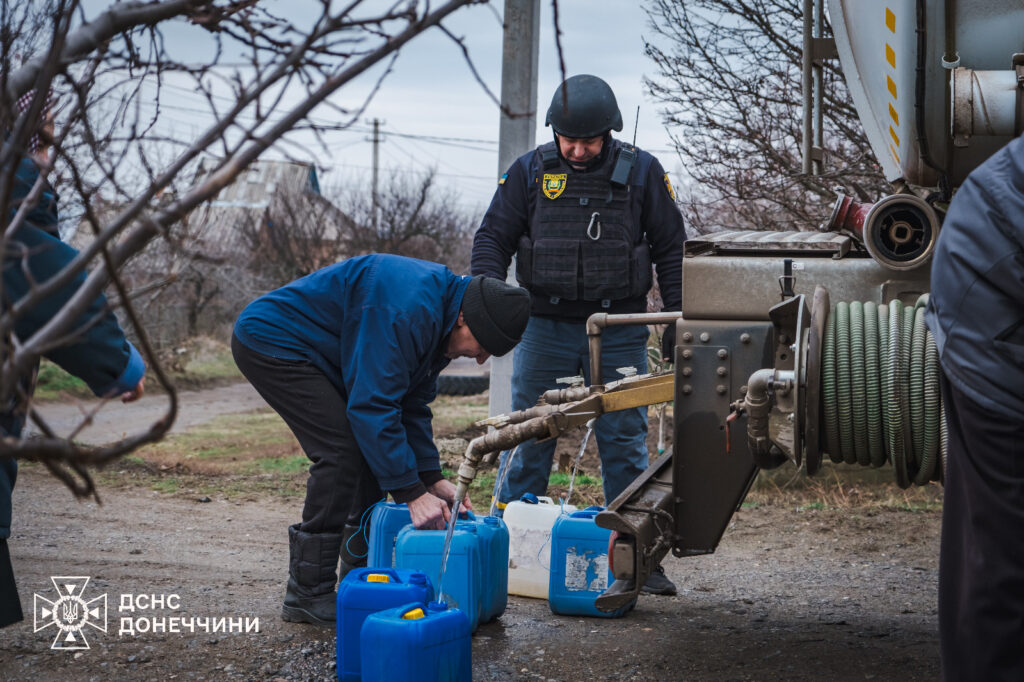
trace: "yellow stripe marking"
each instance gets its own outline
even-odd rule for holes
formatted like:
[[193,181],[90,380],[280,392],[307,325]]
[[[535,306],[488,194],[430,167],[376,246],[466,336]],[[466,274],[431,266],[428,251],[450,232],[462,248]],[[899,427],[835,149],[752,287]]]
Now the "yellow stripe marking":
[[890,134],[895,143],[896,147],[898,148],[900,144],[899,139],[894,129],[890,125],[889,130]]
[[893,145],[889,145],[890,152],[891,152],[897,164],[900,164],[900,159],[899,155],[896,150],[891,146]]
[[886,77],[888,89],[893,98],[898,100],[897,86],[890,76],[887,75]]
[[891,9],[886,8],[886,12],[885,21],[886,25],[891,32],[895,33],[895,16]]
[[897,127],[899,126],[899,119],[898,114],[890,102],[889,107],[889,113],[894,122]]
[[891,67],[895,68],[895,53],[891,46],[887,42],[885,47],[886,51],[886,59]]

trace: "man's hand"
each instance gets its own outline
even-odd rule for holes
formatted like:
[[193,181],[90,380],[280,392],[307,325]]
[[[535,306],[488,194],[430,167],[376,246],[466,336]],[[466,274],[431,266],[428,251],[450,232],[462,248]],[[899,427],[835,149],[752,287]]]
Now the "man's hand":
[[122,394],[121,399],[123,403],[129,403],[137,400],[143,396],[144,392],[145,375],[139,381],[135,388]]
[[430,493],[425,493],[408,503],[412,523],[418,529],[431,530],[429,529],[443,530],[451,516],[449,508],[445,501]]
[[676,343],[676,327],[675,323],[670,323],[664,330],[661,341],[661,351],[662,363],[665,365],[674,363],[674,350]]
[[[432,494],[448,503],[449,507],[453,506],[455,497],[456,486],[445,478],[428,487],[428,491]],[[473,511],[473,507],[467,492],[467,494],[461,504],[461,510]]]

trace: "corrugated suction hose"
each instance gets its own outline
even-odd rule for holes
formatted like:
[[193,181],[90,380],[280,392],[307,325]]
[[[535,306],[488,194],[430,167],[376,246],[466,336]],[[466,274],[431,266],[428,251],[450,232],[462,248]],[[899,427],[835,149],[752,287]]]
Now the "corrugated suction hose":
[[877,467],[891,460],[898,485],[903,488],[941,479],[945,461],[946,435],[942,411],[937,348],[923,321],[928,298],[925,294],[911,307],[897,301],[881,306],[871,302],[840,302],[833,307],[827,321],[822,352],[822,385],[825,449],[833,461]]

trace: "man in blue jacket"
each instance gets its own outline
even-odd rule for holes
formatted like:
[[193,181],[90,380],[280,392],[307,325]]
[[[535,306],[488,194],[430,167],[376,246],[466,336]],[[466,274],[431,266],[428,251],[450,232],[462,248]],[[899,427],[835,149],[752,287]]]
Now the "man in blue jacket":
[[[641,373],[647,372],[646,326],[609,327],[602,335],[602,361],[605,377],[589,378],[589,349],[585,323],[592,313],[646,313],[648,292],[652,284],[652,262],[656,268],[665,311],[681,310],[681,274],[684,227],[667,174],[653,155],[612,138],[611,131],[622,130],[622,118],[612,89],[600,77],[577,74],[559,86],[551,100],[545,123],[553,128],[555,140],[519,158],[502,177],[473,242],[472,273],[503,278],[514,254],[518,281],[532,294],[530,323],[514,355],[511,404],[516,411],[532,406],[543,392],[558,387],[555,380],[582,372],[588,383],[606,383],[620,378],[615,369],[632,365]],[[595,425],[607,505],[648,467],[646,407],[603,415]],[[556,442],[522,444],[510,464],[504,489],[496,492],[500,507],[526,493],[545,494]],[[652,594],[675,594],[675,588],[658,565],[643,589]],[[672,359],[675,327],[669,325],[662,342],[663,358]]]
[[[58,240],[56,198],[48,184],[39,202],[26,210],[24,219],[13,225],[14,219],[31,189],[40,178],[39,167],[35,159],[24,157],[17,166],[11,192],[7,202],[7,228],[10,239],[3,262],[4,309],[30,294],[32,283],[41,283],[58,273],[77,256],[77,251]],[[129,402],[141,397],[144,389],[145,365],[137,350],[125,337],[113,313],[108,309],[105,297],[100,295],[83,314],[75,328],[82,330],[69,343],[45,353],[46,357],[85,382],[97,396],[121,395],[123,402]],[[18,471],[15,460],[0,456],[0,628],[23,618],[14,579],[7,542],[12,522],[11,497]],[[81,273],[77,278],[28,310],[15,324],[15,335],[20,339],[26,339],[49,322],[85,281],[85,273]],[[0,436],[18,438],[25,424],[27,402],[35,386],[35,371],[21,380],[21,395],[0,407]]]
[[239,369],[286,422],[312,462],[301,523],[289,527],[290,569],[282,616],[287,621],[334,626],[336,572],[346,525],[358,524],[359,515],[387,491],[398,503],[407,503],[416,528],[444,529],[454,500],[455,486],[443,478],[432,431],[430,403],[435,398],[438,373],[455,357],[472,357],[482,364],[491,355],[504,355],[518,342],[527,323],[529,303],[526,291],[497,280],[456,276],[443,265],[390,255],[377,254],[351,258],[308,275],[254,301],[239,315],[231,346]]
[[975,169],[957,192],[944,222],[932,264],[931,291],[927,320],[940,352],[942,391],[948,434],[939,577],[939,621],[943,678],[947,680],[1024,680],[1024,359],[1024,138],[1017,138]]

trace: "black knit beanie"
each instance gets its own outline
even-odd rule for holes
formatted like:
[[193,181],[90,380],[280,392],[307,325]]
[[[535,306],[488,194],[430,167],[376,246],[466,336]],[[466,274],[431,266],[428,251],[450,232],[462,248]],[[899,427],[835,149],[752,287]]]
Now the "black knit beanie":
[[530,297],[525,289],[507,284],[497,279],[477,275],[470,282],[465,292],[462,304],[462,311],[464,319],[477,342],[492,356],[502,356],[509,352],[520,340],[528,322],[530,311]]

